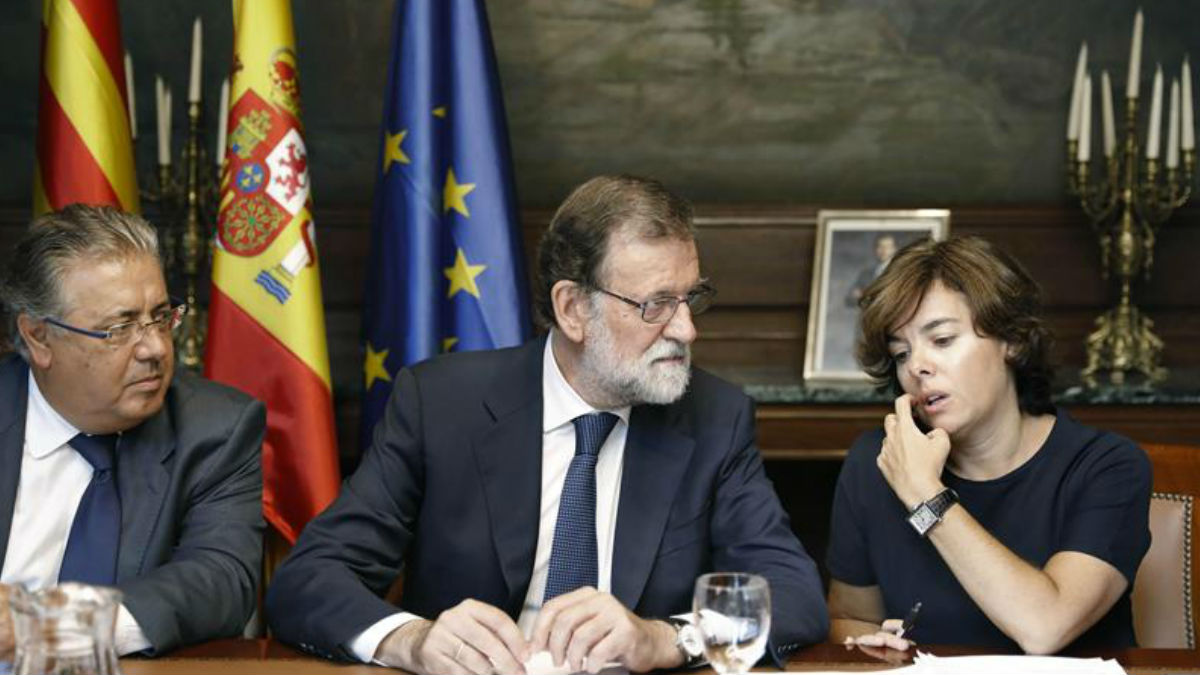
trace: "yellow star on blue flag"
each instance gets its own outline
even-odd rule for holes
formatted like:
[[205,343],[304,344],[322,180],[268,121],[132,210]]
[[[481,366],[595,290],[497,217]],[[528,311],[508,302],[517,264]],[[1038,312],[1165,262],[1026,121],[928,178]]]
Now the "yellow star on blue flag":
[[389,350],[385,349],[375,351],[369,341],[366,346],[366,355],[364,363],[365,387],[369,390],[374,382],[378,380],[386,382],[391,382],[391,377],[386,368],[386,361]]
[[384,149],[383,172],[386,173],[393,163],[410,164],[410,160],[403,150],[402,145],[404,139],[407,134],[407,130],[402,130],[394,134],[386,134]]
[[448,168],[443,193],[443,214],[447,213],[452,209],[458,212],[465,217],[470,216],[465,200],[466,195],[472,192],[477,186],[473,183],[458,183],[453,168]]
[[477,298],[481,296],[475,280],[487,267],[486,265],[471,265],[468,261],[463,250],[459,247],[453,266],[443,270],[444,275],[450,282],[447,297],[451,298],[460,291],[464,291]]

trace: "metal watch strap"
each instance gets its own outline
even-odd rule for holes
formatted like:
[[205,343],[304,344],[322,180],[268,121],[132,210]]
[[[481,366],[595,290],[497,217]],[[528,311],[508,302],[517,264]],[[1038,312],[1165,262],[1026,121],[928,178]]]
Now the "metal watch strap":
[[[699,627],[686,620],[674,617],[669,617],[662,619],[676,630],[676,638],[675,645],[684,657],[684,663],[681,667],[692,668],[706,664],[707,659],[703,649],[702,637],[699,633]],[[693,643],[690,647],[683,631],[693,632]]]

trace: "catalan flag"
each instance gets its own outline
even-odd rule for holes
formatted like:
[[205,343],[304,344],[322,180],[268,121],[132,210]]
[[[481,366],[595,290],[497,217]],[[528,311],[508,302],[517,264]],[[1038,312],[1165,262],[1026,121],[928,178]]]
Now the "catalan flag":
[[504,110],[485,10],[479,0],[397,0],[374,207],[364,320],[364,397],[361,439],[368,446],[374,425],[383,412],[397,369],[442,352],[495,348],[518,344],[529,337],[529,315]]
[[116,0],[44,0],[42,19],[42,67],[39,85],[39,116],[36,143],[37,162],[34,183],[34,214],[60,209],[73,202],[110,205],[134,213],[140,209],[126,99],[122,41]]
[[290,0],[234,0],[234,54],[228,120],[229,138],[224,165],[213,270],[205,375],[237,387],[266,402],[268,427],[263,449],[264,516],[284,537],[293,543],[306,523],[336,497],[339,475],[319,270],[303,129]]

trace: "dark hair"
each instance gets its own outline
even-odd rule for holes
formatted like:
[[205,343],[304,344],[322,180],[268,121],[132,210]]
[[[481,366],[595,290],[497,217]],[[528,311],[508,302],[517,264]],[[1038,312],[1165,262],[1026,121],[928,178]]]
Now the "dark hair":
[[602,284],[599,278],[608,249],[608,243],[615,232],[623,231],[635,238],[653,239],[670,237],[693,242],[695,236],[690,203],[672,193],[658,181],[626,175],[596,177],[575,188],[556,212],[540,243],[533,304],[538,325],[547,329],[557,324],[550,291],[559,280],[573,281],[586,288],[596,288]]
[[145,255],[153,257],[161,265],[155,229],[138,215],[126,213],[110,207],[71,204],[58,211],[40,215],[32,221],[15,247],[7,264],[7,272],[0,281],[0,301],[7,316],[6,324],[13,348],[23,356],[28,357],[27,350],[17,328],[17,318],[22,313],[38,319],[64,313],[59,285],[69,266],[80,259],[109,260]]
[[1028,414],[1045,414],[1054,410],[1049,396],[1054,371],[1049,359],[1054,339],[1041,318],[1041,292],[1039,286],[1017,261],[981,237],[967,236],[938,241],[926,239],[911,243],[897,253],[880,277],[865,289],[860,301],[861,327],[856,351],[859,362],[881,390],[902,393],[895,362],[888,348],[888,338],[892,330],[910,320],[930,287],[937,281],[964,295],[977,333],[1004,341],[1011,349],[1006,361],[1014,373],[1020,410]]

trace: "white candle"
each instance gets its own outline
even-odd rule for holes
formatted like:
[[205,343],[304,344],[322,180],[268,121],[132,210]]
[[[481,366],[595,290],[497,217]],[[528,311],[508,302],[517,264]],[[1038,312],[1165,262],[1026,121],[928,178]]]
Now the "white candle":
[[127,102],[131,139],[136,140],[137,136],[137,132],[135,96],[135,91],[132,60],[130,54],[126,52],[124,58]]
[[1153,85],[1152,101],[1150,111],[1149,129],[1146,152],[1146,159],[1158,159],[1160,152],[1161,141],[1160,137],[1162,97],[1162,77],[1161,64],[1156,69]]
[[166,156],[166,164],[170,164],[171,149],[172,121],[172,95],[170,87],[164,84],[164,96],[165,106],[164,111],[164,145]]
[[1142,46],[1143,16],[1140,7],[1135,17],[1129,63],[1129,69],[1127,83],[1127,98],[1138,99],[1139,83],[1139,75]]
[[1171,169],[1178,167],[1179,155],[1179,133],[1180,111],[1179,102],[1180,86],[1178,80],[1173,80],[1171,88],[1169,113],[1166,168]]
[[166,118],[166,102],[163,82],[161,77],[156,75],[155,80],[155,90],[156,134],[158,157],[158,163],[161,165],[169,164],[169,150],[167,144],[166,131],[164,123]]
[[1079,105],[1087,58],[1087,43],[1083,42],[1078,55],[1070,102],[1067,135],[1067,140],[1076,140],[1079,136]]
[[1104,151],[1106,157],[1113,157],[1116,143],[1111,83],[1108,71],[1102,71],[1102,112]]
[[1189,59],[1185,57],[1182,70],[1181,102],[1182,106],[1181,121],[1181,148],[1185,150],[1193,150],[1195,146],[1192,89]]
[[191,68],[190,72],[188,102],[199,102],[201,99],[201,88],[200,84],[201,74],[202,48],[202,25],[201,20],[198,16],[193,23],[193,35],[191,59]]
[[1077,153],[1078,162],[1087,163],[1090,159],[1091,131],[1091,108],[1092,92],[1090,75],[1086,75],[1083,83],[1080,110],[1079,143]]
[[220,95],[220,102],[218,110],[218,129],[215,162],[218,168],[222,166],[226,150],[226,139],[227,131],[230,83],[228,78],[223,80]]

